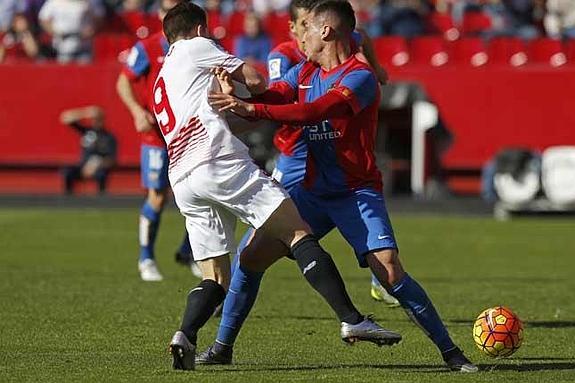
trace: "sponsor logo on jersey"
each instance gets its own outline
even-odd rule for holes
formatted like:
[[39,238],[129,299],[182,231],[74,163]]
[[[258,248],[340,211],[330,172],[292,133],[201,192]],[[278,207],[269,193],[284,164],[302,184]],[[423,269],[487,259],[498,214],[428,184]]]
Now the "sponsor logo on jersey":
[[329,125],[328,121],[324,121],[319,125],[310,125],[303,127],[306,129],[308,141],[314,141],[331,140],[341,138],[344,134],[341,132],[336,130],[336,131],[332,130],[330,125]]

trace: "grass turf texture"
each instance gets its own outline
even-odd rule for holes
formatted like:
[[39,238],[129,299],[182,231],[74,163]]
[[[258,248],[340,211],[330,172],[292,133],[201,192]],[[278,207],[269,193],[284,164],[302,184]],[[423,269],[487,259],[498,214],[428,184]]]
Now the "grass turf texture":
[[[502,223],[486,218],[453,218],[426,216],[394,216],[394,223],[405,266],[425,287],[441,313],[453,337],[471,359],[481,366],[482,373],[470,376],[446,372],[436,350],[419,329],[414,326],[400,309],[386,309],[369,298],[369,272],[357,268],[351,250],[335,232],[322,242],[334,256],[354,300],[363,312],[374,313],[379,322],[404,334],[404,343],[392,348],[378,348],[368,343],[349,347],[339,340],[339,325],[325,303],[306,284],[293,263],[285,259],[273,266],[264,279],[260,297],[236,344],[234,366],[198,368],[195,372],[172,371],[166,345],[179,323],[187,291],[198,282],[188,271],[173,262],[173,253],[182,236],[182,219],[173,209],[165,212],[157,245],[158,261],[166,279],[163,283],[141,283],[136,272],[137,242],[137,210],[22,210],[0,210],[0,382],[40,381],[45,382],[87,381],[190,382],[324,382],[570,382],[575,381],[575,278],[575,223],[571,220],[524,220]],[[510,306],[526,323],[524,346],[510,359],[494,360],[482,355],[472,342],[472,322],[483,309],[500,304]],[[203,350],[214,338],[218,320],[211,319],[200,334],[199,350]]]

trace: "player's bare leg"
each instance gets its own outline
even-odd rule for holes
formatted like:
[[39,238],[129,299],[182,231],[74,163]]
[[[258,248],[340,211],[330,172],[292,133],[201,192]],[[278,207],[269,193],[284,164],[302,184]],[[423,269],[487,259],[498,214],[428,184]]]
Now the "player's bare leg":
[[157,267],[155,259],[154,250],[155,241],[160,221],[160,217],[167,197],[167,189],[158,190],[149,188],[146,200],[140,214],[139,231],[140,253],[140,258],[138,263],[138,267],[142,280],[147,281],[161,281],[163,278]]
[[478,368],[469,361],[451,339],[433,304],[421,286],[405,272],[401,263],[397,249],[386,249],[369,253],[366,258],[369,266],[382,285],[398,300],[410,318],[423,330],[439,349],[445,362],[451,370],[463,372],[477,372]]
[[195,368],[195,360],[197,333],[203,326],[211,316],[217,306],[223,302],[230,280],[230,264],[229,255],[226,254],[221,256],[200,261],[197,261],[202,272],[203,280],[194,288],[192,288],[188,294],[186,307],[180,329],[174,335],[170,344],[169,350],[173,358],[173,369],[192,370]]

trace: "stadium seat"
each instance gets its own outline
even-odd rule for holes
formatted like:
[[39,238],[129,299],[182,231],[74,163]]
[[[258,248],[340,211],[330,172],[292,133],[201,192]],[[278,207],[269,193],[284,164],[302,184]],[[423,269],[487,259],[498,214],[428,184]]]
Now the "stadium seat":
[[447,13],[433,12],[428,17],[428,24],[429,30],[433,32],[442,34],[445,39],[449,41],[457,40],[460,36],[459,30],[457,29],[451,16]]
[[290,32],[288,23],[290,19],[289,13],[285,12],[277,13],[279,12],[271,12],[265,16],[262,21],[262,25],[265,32],[270,36],[273,41],[281,41],[281,42],[290,40]]
[[410,58],[406,41],[403,37],[395,36],[391,36],[387,37],[380,37],[373,40],[374,48],[379,61],[385,66],[387,65],[392,66],[402,66],[408,63]]
[[463,35],[476,35],[488,30],[491,28],[491,19],[485,14],[479,11],[470,11],[464,13],[462,24],[460,29]]
[[126,52],[135,42],[135,38],[130,34],[103,33],[96,36],[94,40],[94,57],[96,62],[115,61],[124,61],[127,55]]
[[468,37],[452,42],[451,45],[451,54],[452,62],[459,64],[470,65],[474,67],[484,66],[488,61],[488,57],[485,45],[482,39],[477,37]]
[[543,152],[542,159],[542,181],[544,190],[546,195],[550,201],[560,204],[575,204],[575,146],[556,146],[548,148]]
[[244,21],[246,13],[244,11],[236,10],[230,14],[227,20],[226,25],[227,34],[226,37],[232,39],[239,35],[243,34],[244,30]]
[[575,40],[573,39],[569,39],[565,41],[565,43],[564,47],[567,60],[567,64],[568,63],[572,65],[575,65]]
[[488,49],[489,63],[494,64],[509,65],[517,67],[526,64],[528,60],[524,43],[520,38],[500,37],[491,40],[488,45]]
[[553,67],[557,67],[567,64],[567,59],[565,54],[563,51],[561,41],[547,38],[539,38],[529,42],[528,47],[528,53],[529,61],[534,63],[547,64]]
[[419,64],[424,64],[436,67],[442,66],[448,63],[449,59],[449,56],[447,52],[445,41],[440,37],[418,37],[413,39],[412,40],[410,46],[410,57],[412,62]]

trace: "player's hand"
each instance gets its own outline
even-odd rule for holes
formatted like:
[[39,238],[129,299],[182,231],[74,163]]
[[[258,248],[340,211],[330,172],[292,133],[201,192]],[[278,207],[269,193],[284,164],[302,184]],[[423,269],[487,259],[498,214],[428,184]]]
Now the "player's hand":
[[141,133],[151,131],[154,127],[156,123],[154,116],[148,111],[142,108],[133,113],[134,122],[137,132]]
[[211,73],[215,75],[220,85],[221,92],[225,94],[230,95],[234,94],[235,89],[232,80],[230,73],[222,67],[216,67],[211,69]]
[[209,102],[211,106],[221,112],[227,111],[228,110],[240,116],[244,117],[248,117],[253,116],[255,109],[254,105],[243,101],[233,96],[222,93],[212,93],[208,95]]

